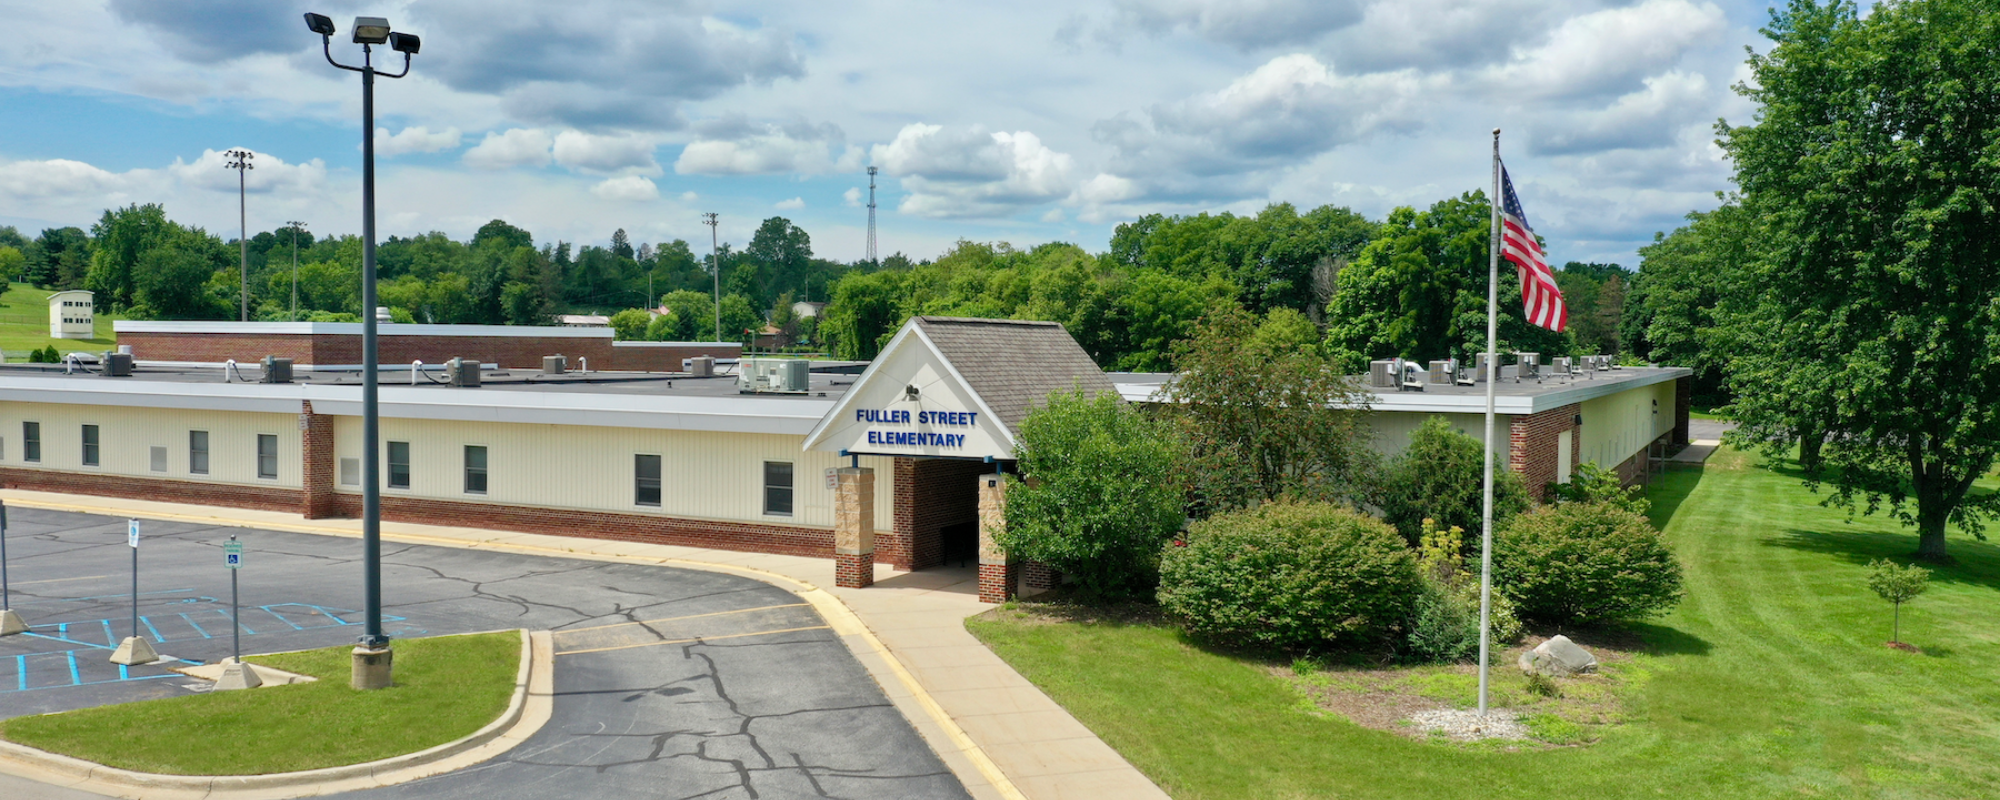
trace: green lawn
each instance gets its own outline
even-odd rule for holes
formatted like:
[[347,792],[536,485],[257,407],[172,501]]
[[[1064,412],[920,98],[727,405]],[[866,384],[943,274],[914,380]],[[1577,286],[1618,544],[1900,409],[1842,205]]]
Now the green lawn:
[[359,763],[414,752],[466,736],[496,719],[510,702],[521,651],[519,632],[497,633],[396,641],[393,688],[363,692],[348,687],[352,645],[245,659],[250,662],[317,677],[316,682],[243,691],[194,695],[13,719],[0,723],[0,738],[125,769],[159,773],[197,775],[245,775],[304,770]]
[[27,351],[54,344],[59,352],[100,352],[116,348],[112,322],[120,316],[100,312],[95,315],[94,338],[86,340],[55,339],[48,336],[49,322],[48,298],[52,291],[39,289],[24,283],[11,283],[0,297],[0,352],[4,352],[8,361],[25,361]]
[[1510,752],[1423,742],[1305,713],[1296,690],[1262,666],[1191,646],[1171,630],[1145,625],[1027,624],[973,620],[969,628],[1176,798],[1633,798],[2000,798],[2000,547],[1956,535],[1950,544],[1960,563],[1934,572],[1931,591],[1904,609],[1904,638],[1925,651],[1918,656],[1885,648],[1891,610],[1864,587],[1867,560],[1913,552],[1915,536],[1878,517],[1845,522],[1843,513],[1822,508],[1795,478],[1765,469],[1751,456],[1725,449],[1704,469],[1674,470],[1653,488],[1654,516],[1686,564],[1688,597],[1675,613],[1638,629],[1649,645],[1648,678],[1626,697],[1631,719],[1588,746]]

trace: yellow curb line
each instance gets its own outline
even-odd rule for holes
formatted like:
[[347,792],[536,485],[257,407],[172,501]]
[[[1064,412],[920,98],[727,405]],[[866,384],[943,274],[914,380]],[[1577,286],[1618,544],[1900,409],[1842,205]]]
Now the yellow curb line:
[[[676,565],[701,570],[737,574],[776,584],[800,587],[794,591],[813,605],[828,621],[837,634],[859,636],[868,644],[957,749],[969,759],[990,784],[1005,800],[1028,800],[985,753],[847,605],[812,583],[768,570],[674,557],[624,556],[512,543],[467,541],[463,539],[383,531],[381,536],[385,540],[465,548],[469,545],[570,558],[581,558]],[[358,530],[278,522],[252,522],[239,519],[154,511],[114,509],[112,514],[99,507],[16,498],[5,502],[25,507],[104,516],[123,516],[359,538]]]

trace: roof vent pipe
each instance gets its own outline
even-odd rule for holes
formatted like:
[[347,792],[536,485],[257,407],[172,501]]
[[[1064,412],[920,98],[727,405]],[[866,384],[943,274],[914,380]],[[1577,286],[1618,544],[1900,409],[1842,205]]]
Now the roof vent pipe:
[[413,386],[417,385],[419,376],[425,363],[420,360],[412,361],[410,380],[410,384]]
[[378,306],[375,310],[376,322],[385,324],[392,322],[392,316],[389,307]]

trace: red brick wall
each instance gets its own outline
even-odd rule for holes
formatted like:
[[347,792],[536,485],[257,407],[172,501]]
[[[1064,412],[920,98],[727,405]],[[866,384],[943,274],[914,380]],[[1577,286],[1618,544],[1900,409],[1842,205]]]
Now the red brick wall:
[[303,401],[301,414],[302,426],[302,492],[300,512],[306,519],[318,519],[333,516],[336,510],[336,463],[334,421],[332,416],[315,414],[310,401]]
[[924,569],[944,563],[944,546],[942,532],[945,527],[978,522],[977,475],[993,472],[993,465],[975,461],[896,458],[894,464],[894,523],[892,536],[877,536],[877,559],[901,569]]
[[158,501],[235,507],[288,512],[296,512],[301,506],[303,492],[298,490],[276,487],[207,483],[168,479],[89,473],[0,467],[0,485],[5,488],[80,494]]
[[1546,484],[1554,482],[1557,476],[1559,435],[1571,435],[1572,459],[1577,442],[1574,421],[1581,408],[1576,403],[1530,415],[1516,415],[1511,418],[1508,469],[1521,475],[1531,494],[1539,500],[1544,498]]
[[[132,346],[135,360],[219,363],[232,358],[240,363],[254,363],[267,355],[292,358],[296,364],[352,365],[362,363],[360,334],[211,334],[128,332],[119,334],[119,343]],[[378,360],[385,365],[406,365],[418,359],[432,365],[460,357],[508,368],[540,369],[544,355],[566,355],[572,368],[579,366],[579,359],[587,357],[593,370],[611,369],[614,358],[611,338],[530,337],[526,336],[395,336],[387,325],[378,339]]]
[[1675,423],[1671,443],[1677,445],[1687,445],[1691,440],[1690,427],[1691,397],[1692,377],[1683,377],[1676,380],[1675,389]]
[[[381,499],[383,520],[525,532],[531,533],[828,558],[833,557],[833,534],[832,529],[688,519],[634,514],[450,501],[385,495]],[[342,516],[359,517],[363,498],[358,494],[339,494],[337,505]]]
[[[681,372],[683,359],[704,355],[720,358],[739,358],[743,352],[740,344],[724,343],[713,345],[662,346],[650,345],[613,345],[609,359],[602,365],[593,360],[591,364],[593,369],[605,369],[619,371],[657,372]],[[576,362],[572,358],[571,367],[576,368]]]

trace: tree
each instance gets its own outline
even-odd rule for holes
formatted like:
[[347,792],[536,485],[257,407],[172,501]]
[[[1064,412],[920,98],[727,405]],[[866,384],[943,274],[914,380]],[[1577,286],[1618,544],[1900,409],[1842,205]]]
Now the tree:
[[1894,604],[1891,643],[1899,643],[1900,629],[1900,605],[1924,593],[1928,587],[1929,571],[1916,565],[1900,566],[1886,559],[1878,559],[1870,563],[1871,571],[1867,586],[1881,598]]
[[208,289],[218,270],[203,234],[185,234],[183,238],[195,241],[166,241],[139,255],[134,271],[137,282],[133,310],[142,318],[165,319],[228,319],[234,316],[221,298],[212,296]]
[[94,293],[94,301],[99,308],[116,311],[130,307],[135,301],[136,283],[134,269],[141,255],[173,238],[181,228],[166,217],[162,206],[156,204],[134,205],[106,211],[90,231],[94,246],[85,286]]
[[1826,466],[1805,480],[1834,488],[1828,502],[1870,514],[1881,509],[1919,532],[1918,558],[1947,562],[1946,528],[1953,523],[1976,536],[2000,506],[2000,494],[1970,491],[2000,453],[2000,160],[1991,155],[2000,130],[2000,60],[1990,56],[2000,25],[1989,4],[1970,0],[1913,0],[1875,5],[1864,18],[1853,2],[1793,0],[1764,29],[1776,45],[1749,58],[1751,76],[1737,91],[1759,104],[1753,125],[1718,124],[1721,146],[1734,164],[1761,250],[1724,301],[1724,323],[1740,353],[1732,363],[1733,415],[1744,424],[1739,433],[1775,454],[1787,451],[1802,431],[1827,441]]
[[9,283],[22,279],[26,271],[27,265],[27,259],[21,250],[11,245],[0,245],[0,291],[4,291],[4,283]]
[[623,228],[618,228],[612,236],[609,250],[613,256],[626,259],[635,259],[635,252],[628,235]]
[[497,246],[506,251],[522,247],[533,248],[533,237],[529,232],[499,219],[494,219],[481,226],[475,234],[471,243],[474,248],[485,246]]
[[1080,391],[1050,395],[1047,405],[1032,411],[1022,424],[1017,453],[1019,471],[1031,480],[1011,488],[1005,508],[1006,526],[995,538],[1010,554],[1045,563],[1074,578],[1084,592],[1096,596],[1118,598],[1145,594],[1157,583],[1159,553],[1181,526],[1183,496],[1173,475],[1178,454],[1172,430],[1113,394],[1092,396]]
[[765,321],[745,296],[738,294],[731,294],[723,297],[720,305],[722,330],[725,341],[737,341],[749,346],[762,330]]
[[794,307],[793,294],[787,291],[779,294],[773,304],[769,313],[769,325],[778,330],[778,347],[789,347],[798,340],[801,329],[801,320]]
[[1739,198],[1724,196],[1722,205],[1713,211],[1689,213],[1687,225],[1667,234],[1657,234],[1653,243],[1640,249],[1642,268],[1636,277],[1634,290],[1626,303],[1622,335],[1629,352],[1656,363],[1693,369],[1692,393],[1696,402],[1714,405],[1727,402],[1726,369],[1733,348],[1718,325],[1716,314],[1728,284],[1750,267],[1756,231],[1751,214],[1743,209]]
[[657,341],[708,341],[714,338],[713,325],[714,304],[708,293],[685,290],[676,290],[663,297],[660,304],[671,313],[654,321],[648,331],[648,338]]
[[1255,318],[1241,308],[1225,307],[1208,315],[1178,351],[1178,371],[1163,388],[1189,449],[1189,481],[1205,511],[1211,513],[1282,498],[1302,500],[1350,500],[1359,498],[1370,455],[1360,417],[1372,396],[1315,349],[1258,344]]
[[617,340],[624,341],[640,341],[645,339],[652,317],[646,309],[624,309],[610,316],[609,323]]
[[[1393,526],[1412,544],[1418,544],[1426,519],[1438,525],[1473,531],[1482,531],[1484,469],[1481,459],[1484,448],[1479,439],[1455,431],[1443,416],[1428,417],[1410,436],[1409,445],[1384,469],[1373,505],[1381,508],[1386,521]],[[1496,530],[1512,515],[1526,511],[1532,502],[1518,474],[1507,470],[1503,462],[1495,464],[1494,522]]]
[[809,235],[784,217],[771,217],[762,222],[743,252],[745,264],[740,267],[754,267],[754,272],[748,272],[753,293],[749,298],[760,305],[767,304],[780,292],[805,290],[812,267],[812,249]]

